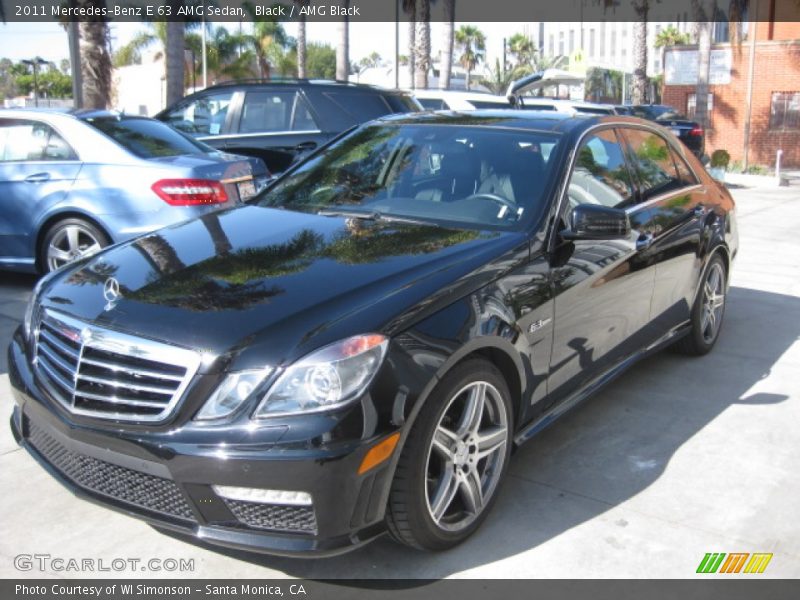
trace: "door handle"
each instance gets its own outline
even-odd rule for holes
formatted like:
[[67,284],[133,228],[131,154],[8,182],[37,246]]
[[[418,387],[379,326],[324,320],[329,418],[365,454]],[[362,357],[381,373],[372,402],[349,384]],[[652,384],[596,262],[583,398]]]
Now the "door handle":
[[30,183],[38,183],[47,181],[51,178],[49,173],[36,173],[26,177],[23,181]]
[[299,152],[304,152],[314,150],[317,146],[316,142],[309,141],[307,142],[303,142],[295,146],[294,149]]
[[706,209],[704,205],[700,204],[698,204],[692,211],[693,216],[697,217],[701,217],[705,216],[706,212]]
[[642,233],[636,241],[636,250],[640,251],[648,249],[652,244],[654,240],[654,235],[651,233]]

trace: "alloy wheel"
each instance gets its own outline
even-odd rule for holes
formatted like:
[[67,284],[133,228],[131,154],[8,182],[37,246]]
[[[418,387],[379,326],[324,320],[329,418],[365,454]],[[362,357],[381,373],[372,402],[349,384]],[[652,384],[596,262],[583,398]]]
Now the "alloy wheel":
[[102,249],[101,243],[90,230],[79,224],[73,223],[60,228],[53,236],[46,249],[46,257],[48,270],[52,271],[70,262],[96,253]]
[[721,323],[725,299],[724,289],[725,283],[723,270],[721,265],[717,262],[712,264],[703,287],[703,303],[701,311],[701,329],[704,341],[707,343],[713,342],[718,334]]
[[438,527],[450,531],[460,531],[467,527],[479,516],[497,488],[503,469],[508,441],[509,421],[506,408],[499,391],[487,381],[476,381],[462,388],[449,401],[434,431],[426,460],[426,502],[430,517]]

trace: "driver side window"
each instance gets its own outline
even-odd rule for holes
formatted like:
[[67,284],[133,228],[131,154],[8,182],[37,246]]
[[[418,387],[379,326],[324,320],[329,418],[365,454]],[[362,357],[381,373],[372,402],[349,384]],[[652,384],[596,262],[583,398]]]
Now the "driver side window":
[[597,204],[609,207],[621,208],[630,204],[634,196],[634,191],[621,144],[614,129],[607,129],[594,134],[587,138],[579,149],[568,187],[568,196],[571,208],[581,204]]

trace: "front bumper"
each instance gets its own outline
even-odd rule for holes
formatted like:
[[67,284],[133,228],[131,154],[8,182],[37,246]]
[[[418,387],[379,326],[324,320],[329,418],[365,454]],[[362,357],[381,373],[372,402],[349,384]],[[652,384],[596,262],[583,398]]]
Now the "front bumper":
[[[164,435],[151,435],[144,431],[129,432],[73,423],[54,407],[54,401],[36,384],[18,333],[9,348],[9,374],[16,405],[10,422],[14,437],[47,471],[78,496],[144,520],[157,526],[197,537],[200,541],[238,549],[290,556],[314,556],[338,554],[368,542],[384,532],[383,516],[390,480],[388,462],[360,476],[356,472],[372,440],[352,446],[347,452],[334,454],[310,445],[305,455],[298,456],[295,445],[290,452],[278,442],[264,443],[256,439],[225,454],[218,446],[200,442],[190,443],[179,429]],[[309,492],[314,502],[312,507],[235,501],[217,496],[211,485],[261,488]]]

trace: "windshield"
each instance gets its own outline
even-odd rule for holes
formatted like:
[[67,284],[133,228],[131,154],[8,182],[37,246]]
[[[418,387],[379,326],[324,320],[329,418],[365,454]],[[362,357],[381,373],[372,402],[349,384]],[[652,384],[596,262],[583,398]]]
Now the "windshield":
[[551,175],[559,136],[550,132],[467,126],[415,124],[397,125],[389,124],[364,127],[347,136],[319,155],[302,164],[270,188],[260,200],[260,205],[309,212],[442,223],[470,228],[492,228],[515,229],[523,218],[538,213],[544,201],[543,194]]
[[200,154],[208,152],[209,148],[188,138],[164,123],[157,120],[131,117],[100,117],[86,120],[90,124],[138,157],[146,159],[181,155]]

